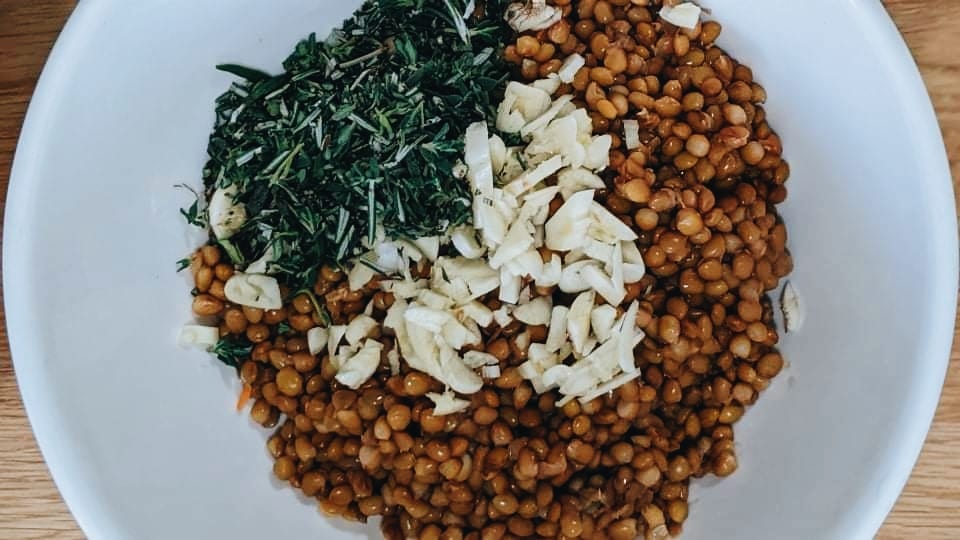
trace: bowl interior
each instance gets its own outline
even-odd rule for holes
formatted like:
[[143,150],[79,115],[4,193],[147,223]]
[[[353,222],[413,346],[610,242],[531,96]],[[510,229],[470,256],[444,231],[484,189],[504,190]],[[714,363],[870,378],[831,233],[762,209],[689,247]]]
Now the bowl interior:
[[[276,534],[376,536],[376,528],[352,527],[320,517],[316,508],[273,480],[263,432],[232,409],[238,387],[230,371],[205,354],[176,347],[177,328],[189,319],[189,284],[173,265],[202,239],[177,214],[193,197],[175,184],[198,185],[216,97],[232,79],[212,68],[219,62],[237,62],[275,70],[297,40],[316,30],[322,36],[358,6],[358,1],[171,0],[164,2],[81,2],[46,70],[24,130],[11,188],[4,242],[4,281],[10,334],[24,398],[42,448],[58,484],[87,535],[97,539],[260,538]],[[865,0],[788,2],[713,0],[705,3],[726,28],[720,42],[733,56],[749,64],[768,92],[767,118],[782,137],[792,169],[789,198],[783,207],[796,267],[793,278],[806,310],[806,326],[781,341],[789,366],[736,428],[740,470],[728,480],[695,482],[686,538],[850,539],[871,537],[894,501],[916,457],[939,393],[951,335],[956,284],[956,215],[942,147],[927,98],[908,53],[878,3]]]

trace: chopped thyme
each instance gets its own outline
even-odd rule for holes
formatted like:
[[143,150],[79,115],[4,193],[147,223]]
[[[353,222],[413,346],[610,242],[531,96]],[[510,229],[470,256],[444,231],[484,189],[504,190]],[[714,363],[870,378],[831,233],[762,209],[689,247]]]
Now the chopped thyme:
[[239,369],[242,361],[248,358],[252,351],[253,345],[245,337],[225,336],[220,339],[212,349],[213,354],[217,356],[219,360],[225,364]]
[[[453,169],[462,151],[462,133],[472,121],[492,118],[509,70],[498,52],[505,31],[502,0],[491,0],[475,10],[473,0],[369,0],[324,42],[312,35],[299,43],[284,64],[285,72],[275,77],[251,68],[229,64],[217,67],[242,78],[217,100],[215,128],[209,142],[204,178],[208,197],[214,189],[236,185],[237,199],[245,205],[249,219],[225,246],[234,262],[255,261],[273,244],[278,255],[270,266],[293,288],[311,287],[319,265],[340,263],[376,241],[378,230],[394,237],[434,236],[469,219],[470,195],[466,183],[454,176]],[[189,222],[202,225],[202,208],[197,204],[183,211]]]

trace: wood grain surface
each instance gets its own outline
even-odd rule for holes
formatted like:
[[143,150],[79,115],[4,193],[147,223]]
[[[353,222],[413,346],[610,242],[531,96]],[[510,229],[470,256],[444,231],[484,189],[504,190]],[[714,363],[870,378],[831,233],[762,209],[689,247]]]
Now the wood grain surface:
[[[50,477],[35,443],[21,403],[12,368],[4,321],[0,332],[0,539],[23,540],[68,540],[84,538],[62,501]],[[928,540],[952,540],[960,537],[960,367],[957,334],[951,366],[937,415],[920,459],[903,494],[878,536],[882,540],[917,538]],[[12,156],[26,107],[43,63],[66,18],[75,4],[75,0],[0,0],[0,192],[6,193]],[[919,64],[937,110],[950,158],[954,179],[960,178],[960,57],[955,53],[960,44],[960,0],[887,0],[885,4],[905,37]]]

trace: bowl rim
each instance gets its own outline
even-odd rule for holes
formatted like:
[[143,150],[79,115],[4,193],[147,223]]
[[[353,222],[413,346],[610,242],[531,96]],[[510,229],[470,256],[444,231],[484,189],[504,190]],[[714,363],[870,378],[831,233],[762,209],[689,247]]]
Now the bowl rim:
[[[861,497],[850,510],[843,523],[847,538],[872,538],[882,525],[906,483],[919,456],[939,402],[952,348],[957,303],[958,267],[957,219],[953,181],[938,121],[919,70],[901,34],[881,3],[875,0],[847,0],[861,16],[862,29],[876,36],[875,43],[896,76],[891,82],[915,125],[913,135],[927,175],[925,186],[937,206],[929,209],[942,257],[932,272],[931,290],[941,294],[931,295],[931,325],[922,355],[928,368],[923,376],[916,377],[908,393],[914,398],[896,420],[898,440],[887,448],[887,462],[894,465],[879,481],[871,498]],[[45,386],[44,360],[30,344],[38,339],[27,321],[33,320],[33,307],[22,286],[28,279],[24,272],[8,262],[22,259],[31,249],[21,232],[29,219],[29,203],[34,195],[29,179],[34,176],[42,150],[45,128],[56,114],[57,95],[70,76],[71,61],[86,37],[102,19],[98,14],[111,2],[81,2],[70,16],[54,46],[40,76],[23,123],[11,171],[5,209],[2,252],[4,305],[12,361],[24,406],[39,447],[53,479],[80,528],[91,538],[110,538],[118,532],[113,517],[99,510],[97,501],[88,497],[83,482],[70,472],[79,461],[57,434],[63,418]]]
[[901,33],[881,2],[869,0],[849,0],[853,8],[864,16],[858,22],[865,32],[875,34],[873,45],[881,49],[879,57],[884,58],[887,71],[894,75],[890,82],[908,119],[912,120],[912,130],[918,155],[922,156],[921,177],[933,205],[927,210],[934,228],[935,264],[929,270],[931,277],[929,315],[931,324],[919,358],[923,359],[924,375],[913,378],[908,394],[911,398],[895,421],[894,432],[902,434],[885,449],[886,458],[881,462],[893,464],[888,474],[877,480],[871,497],[863,497],[847,512],[843,523],[851,538],[874,538],[901,494],[921,453],[938,407],[950,361],[956,325],[960,264],[954,182],[938,118],[918,65]]

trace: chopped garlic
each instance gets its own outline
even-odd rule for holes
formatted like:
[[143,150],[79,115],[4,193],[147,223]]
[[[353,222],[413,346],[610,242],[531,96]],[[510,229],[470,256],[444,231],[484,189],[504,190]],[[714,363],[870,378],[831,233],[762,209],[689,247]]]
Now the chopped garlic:
[[229,301],[239,305],[264,309],[282,309],[283,303],[278,282],[275,278],[260,274],[233,273],[224,286],[224,294]]
[[627,149],[632,150],[640,147],[639,128],[639,121],[632,119],[622,121],[624,132],[624,141]]
[[559,387],[561,383],[570,377],[573,372],[572,367],[561,364],[550,368],[542,375],[541,380],[542,384],[548,389]]
[[489,140],[487,127],[485,122],[475,122],[469,125],[464,135],[465,155],[464,161],[468,167],[467,177],[473,189],[485,194],[492,192],[494,184]]
[[508,304],[503,304],[500,308],[493,312],[493,317],[495,322],[501,327],[505,327],[510,324],[513,320],[511,313],[512,312],[511,308],[513,307]]
[[689,2],[685,2],[675,6],[664,6],[659,13],[662,19],[676,26],[688,29],[695,29],[699,23],[702,9],[694,3]]
[[517,133],[528,123],[544,113],[550,106],[552,102],[550,94],[540,89],[514,81],[507,84],[505,91],[504,99],[498,107],[496,126],[498,130],[507,133]]
[[502,243],[487,262],[491,268],[498,269],[507,262],[517,257],[529,249],[533,244],[533,237],[527,227],[527,223],[518,220],[513,223],[510,228]]
[[590,354],[597,348],[598,342],[595,336],[590,335],[587,339],[583,347],[583,350],[579,352],[577,351],[571,351],[572,355],[578,360],[582,359]]
[[454,303],[450,298],[431,289],[422,289],[417,295],[417,301],[421,304],[427,307],[439,310],[448,310],[453,307]]
[[487,128],[485,122],[476,122],[468,126],[465,135],[464,160],[468,167],[467,177],[472,191],[475,195],[472,204],[473,209],[474,227],[482,232],[483,237],[489,242],[500,243],[506,231],[506,225],[505,221],[488,202],[494,193],[494,176]]
[[552,303],[549,297],[537,297],[528,303],[520,305],[513,311],[513,317],[525,324],[534,326],[547,324],[551,321]]
[[[579,363],[571,367],[571,371],[567,377],[560,385],[559,392],[564,395],[567,400],[583,394],[595,386],[596,382],[596,376],[590,373],[588,365],[578,365]],[[557,406],[563,406],[558,403]]]
[[493,379],[497,378],[501,375],[501,371],[499,365],[488,365],[482,367],[481,370],[482,377],[485,378]]
[[592,222],[590,229],[590,234],[595,238],[602,241],[611,243],[615,241],[632,241],[637,239],[638,237],[634,230],[613,214],[601,204],[593,202],[590,209],[590,215]]
[[215,190],[210,199],[207,210],[208,220],[215,237],[220,240],[225,240],[229,238],[242,228],[247,219],[246,205],[235,200],[238,190],[236,184],[232,184],[228,187]]
[[334,367],[339,367],[337,360],[337,353],[340,343],[346,332],[346,325],[334,325],[329,328],[328,334],[327,349]]
[[527,171],[512,181],[504,187],[504,192],[512,197],[516,197],[526,192],[552,175],[561,169],[562,165],[562,160],[560,156],[554,156],[549,159],[539,164],[533,169]]
[[[613,286],[618,290],[623,290],[625,296],[625,284],[623,266],[622,251],[621,244],[619,243],[614,246],[614,252],[605,270],[610,276]],[[618,303],[622,302],[622,298]]]
[[344,333],[344,337],[351,346],[358,345],[360,341],[368,337],[378,326],[378,322],[371,317],[366,315],[360,314],[353,318],[346,327]]
[[483,385],[481,377],[464,364],[463,360],[459,356],[453,348],[448,346],[440,346],[440,364],[442,376],[439,379],[456,391],[460,393],[469,395],[475,393],[481,389]]
[[612,244],[604,242],[592,237],[588,237],[582,247],[582,251],[585,256],[598,261],[608,261],[613,257],[614,247]]
[[551,73],[545,78],[536,80],[531,83],[533,87],[544,91],[551,95],[556,93],[562,83],[557,74]]
[[585,58],[576,52],[566,57],[557,73],[558,77],[564,83],[572,83],[577,72],[585,65]]
[[476,237],[476,230],[471,226],[467,225],[463,225],[453,230],[451,234],[451,242],[460,254],[469,259],[475,259],[479,258],[484,254],[485,250],[480,244]]
[[509,224],[495,206],[495,202],[491,197],[481,196],[474,199],[474,224],[477,230],[481,231],[481,236],[488,245],[495,246],[501,244],[507,231]]
[[571,264],[575,263],[579,261],[583,261],[586,257],[582,250],[578,248],[570,251],[564,256],[563,261],[564,264]]
[[372,254],[374,257],[374,264],[385,272],[390,273],[402,272],[408,265],[408,258],[418,262],[423,256],[416,247],[402,239],[394,241],[381,241],[375,248]]
[[550,287],[558,284],[562,275],[562,268],[560,256],[555,253],[551,255],[551,260],[547,263],[543,264],[540,275],[536,279],[536,285],[540,287]]
[[520,291],[522,284],[522,280],[520,276],[512,274],[505,265],[500,271],[500,282],[499,299],[503,302],[510,304],[516,304],[520,298]]
[[546,126],[534,132],[532,139],[525,150],[525,154],[532,156],[549,155],[561,157],[563,166],[580,167],[586,158],[587,151],[581,143],[577,141],[577,121],[573,118],[568,116],[554,119]]
[[543,269],[542,257],[536,249],[531,248],[510,260],[505,263],[507,269],[514,275],[525,277],[529,277],[536,280],[542,275]]
[[331,353],[331,363],[338,369],[343,366],[344,362],[357,352],[360,348],[359,345],[355,346],[347,344],[343,344],[333,353]]
[[480,302],[476,301],[472,301],[463,305],[459,308],[463,315],[470,318],[482,327],[488,327],[493,321],[493,312],[486,306]]
[[623,373],[604,383],[578,398],[582,404],[586,404],[597,398],[605,395],[615,390],[626,383],[638,378],[642,375],[642,371],[638,370],[635,371]]
[[805,318],[800,297],[791,281],[787,281],[784,286],[781,296],[781,309],[784,319],[785,332],[790,333],[798,331],[802,326]]
[[502,183],[506,183],[522,174],[528,164],[526,160],[523,156],[522,147],[511,147],[506,149],[503,165],[495,171]]
[[[399,339],[402,333],[406,337],[401,342],[401,352],[404,358],[410,366],[437,378],[443,377],[440,367],[439,344],[434,332],[420,326],[409,323],[404,316],[403,325],[397,325],[395,332]],[[408,344],[409,348],[403,348],[404,341]]]
[[[520,131],[521,137],[527,137],[533,133],[544,128],[549,125],[551,121],[558,117],[566,105],[571,102],[573,96],[568,94],[558,97],[545,112],[524,126]],[[575,119],[573,124],[576,125]]]
[[264,254],[258,259],[247,266],[244,271],[245,273],[256,274],[269,274],[269,265],[275,261],[278,256],[275,244],[270,244],[270,245]]
[[[473,363],[478,360],[473,356],[469,365],[456,351],[466,346],[482,343],[482,335],[478,323],[455,308],[450,299],[435,291],[422,290],[417,301],[408,303],[398,298],[388,311],[383,322],[384,327],[393,329],[403,358],[411,368],[424,372],[456,391],[465,394],[473,394],[482,387],[482,380],[473,370]],[[493,318],[488,309],[482,305],[477,309],[476,303],[468,302],[474,312],[479,312],[478,318],[482,319],[484,310]],[[480,363],[485,364],[492,357],[488,355],[481,358]],[[441,258],[437,261],[439,267],[445,259]]]
[[182,346],[191,346],[210,347],[216,345],[220,338],[218,326],[206,326],[189,324],[182,327],[179,336],[179,344]]
[[361,349],[348,358],[342,358],[341,365],[335,377],[337,381],[352,389],[357,389],[375,373],[380,363],[383,344],[373,339],[367,339]]
[[567,316],[570,308],[563,306],[554,306],[551,313],[551,318],[545,343],[545,347],[548,352],[558,352],[567,338]]
[[562,18],[562,9],[546,4],[545,0],[527,0],[526,4],[517,2],[510,4],[507,8],[504,18],[513,30],[520,33],[532,30],[542,30],[550,27]]
[[582,108],[577,108],[567,115],[568,116],[574,119],[577,125],[577,140],[582,144],[589,144],[593,139],[592,133],[593,129],[592,119],[586,109]]
[[484,260],[473,260],[461,257],[454,258],[442,258],[434,265],[431,277],[431,287],[459,301],[464,302],[478,298],[496,289],[500,284],[498,271],[492,268]]
[[567,332],[574,351],[579,352],[583,351],[589,334],[590,326],[590,315],[593,308],[595,297],[594,291],[586,291],[577,296],[571,305],[567,314]]
[[416,297],[420,290],[425,289],[428,285],[428,280],[424,279],[414,281],[386,280],[380,282],[380,286],[383,291],[392,293],[397,297],[407,299]]
[[621,246],[623,255],[623,260],[628,263],[644,264],[642,255],[635,242],[628,241],[624,241]]
[[497,135],[491,135],[488,140],[489,153],[494,175],[498,176],[505,166],[508,157],[507,148],[503,140]]
[[391,375],[395,376],[400,374],[401,367],[400,362],[400,355],[399,350],[396,346],[388,351],[387,358],[388,364],[391,370]]
[[619,335],[615,335],[608,340],[598,346],[577,363],[582,363],[594,379],[595,383],[599,383],[611,379],[619,369],[619,344],[621,340]]
[[527,221],[537,227],[544,226],[549,216],[549,205],[559,192],[559,186],[554,186],[529,193],[523,200],[523,204],[516,219],[522,221]]
[[317,355],[326,350],[329,338],[329,332],[327,328],[323,327],[315,327],[308,330],[307,335],[308,349],[311,355]]
[[421,237],[412,240],[414,244],[426,258],[432,262],[436,260],[439,254],[440,240],[439,236],[432,236],[428,237]]
[[581,274],[588,285],[610,304],[615,305],[619,305],[624,299],[626,292],[622,280],[618,282],[607,275],[597,265],[588,265],[583,268]]
[[603,341],[609,338],[617,318],[617,310],[611,305],[606,304],[595,307],[591,313],[591,327],[598,340]]
[[585,190],[573,194],[557,211],[547,222],[545,226],[545,243],[547,247],[556,251],[568,251],[582,245],[590,222],[589,217],[594,195],[594,190]]
[[531,380],[536,380],[541,378],[542,374],[535,363],[531,361],[527,361],[517,366],[517,372],[526,379]]
[[558,285],[561,291],[568,293],[578,293],[588,290],[590,286],[583,274],[584,270],[589,267],[597,267],[599,263],[593,260],[588,259],[571,263],[564,267]]
[[476,345],[482,343],[482,335],[477,324],[468,318],[465,324],[460,322],[455,319],[450,319],[444,324],[440,334],[446,342],[449,345],[455,349],[460,349],[468,345]]
[[432,414],[434,416],[443,416],[456,413],[467,409],[470,405],[470,401],[457,398],[453,392],[448,390],[442,394],[430,392],[425,395],[435,404]]
[[444,324],[453,318],[451,315],[445,311],[420,305],[413,303],[404,312],[404,318],[409,326],[416,326],[435,333],[441,332]]
[[[527,146],[507,148],[500,136],[489,136],[485,125],[472,125],[464,149],[473,196],[474,228],[464,227],[452,232],[451,239],[463,257],[436,259],[429,283],[430,291],[407,296],[418,301],[388,310],[386,326],[393,328],[399,346],[411,367],[425,372],[463,395],[480,390],[484,379],[501,375],[497,358],[471,350],[461,357],[456,350],[481,340],[480,327],[496,323],[503,328],[516,320],[528,325],[548,325],[546,343],[531,343],[527,331],[516,336],[517,347],[527,351],[527,360],[517,368],[538,393],[557,387],[562,395],[559,405],[596,391],[637,372],[632,349],[644,338],[636,326],[637,302],[619,319],[617,307],[626,296],[626,284],[642,279],[645,269],[634,230],[594,200],[595,190],[607,188],[597,173],[608,166],[611,135],[592,136],[592,123],[587,111],[574,105],[568,95],[550,100],[563,78],[574,76],[585,60],[577,54],[566,62],[566,73],[530,84],[510,83],[498,108],[497,128],[507,133],[520,133]],[[553,306],[549,297],[533,297],[531,282],[577,295],[571,306]],[[497,288],[502,307],[493,312],[475,300]],[[624,136],[639,145],[638,122],[627,120]],[[549,207],[559,193],[565,201],[551,217]],[[544,264],[540,251],[544,246],[555,251]],[[577,361],[571,366],[560,363],[572,355]],[[385,290],[401,286],[396,283],[382,282]],[[546,187],[545,182],[556,175],[556,184]],[[494,187],[492,177],[497,177],[503,188]],[[595,306],[598,295],[606,302]]]
[[612,139],[609,134],[604,134],[593,138],[586,150],[586,156],[583,162],[582,166],[595,171],[599,171],[607,167],[609,163],[609,154],[612,143]]
[[558,173],[557,178],[557,185],[561,194],[565,200],[570,198],[573,194],[586,189],[604,189],[606,186],[603,180],[598,176],[589,170],[582,168],[565,168]]
[[485,365],[497,365],[499,362],[496,357],[489,353],[472,350],[465,353],[464,352],[463,359],[464,364],[473,369],[479,368]]
[[348,284],[351,291],[356,291],[362,289],[377,273],[377,272],[362,262],[355,262],[347,275],[348,279]]
[[527,349],[529,362],[531,362],[535,365],[542,371],[559,364],[559,359],[556,353],[548,351],[545,344],[541,343],[530,343]]
[[618,323],[620,328],[619,355],[619,359],[620,369],[624,372],[632,372],[637,371],[633,350],[636,345],[644,336],[644,332],[636,327],[636,318],[639,308],[639,303],[635,299],[631,304]]

